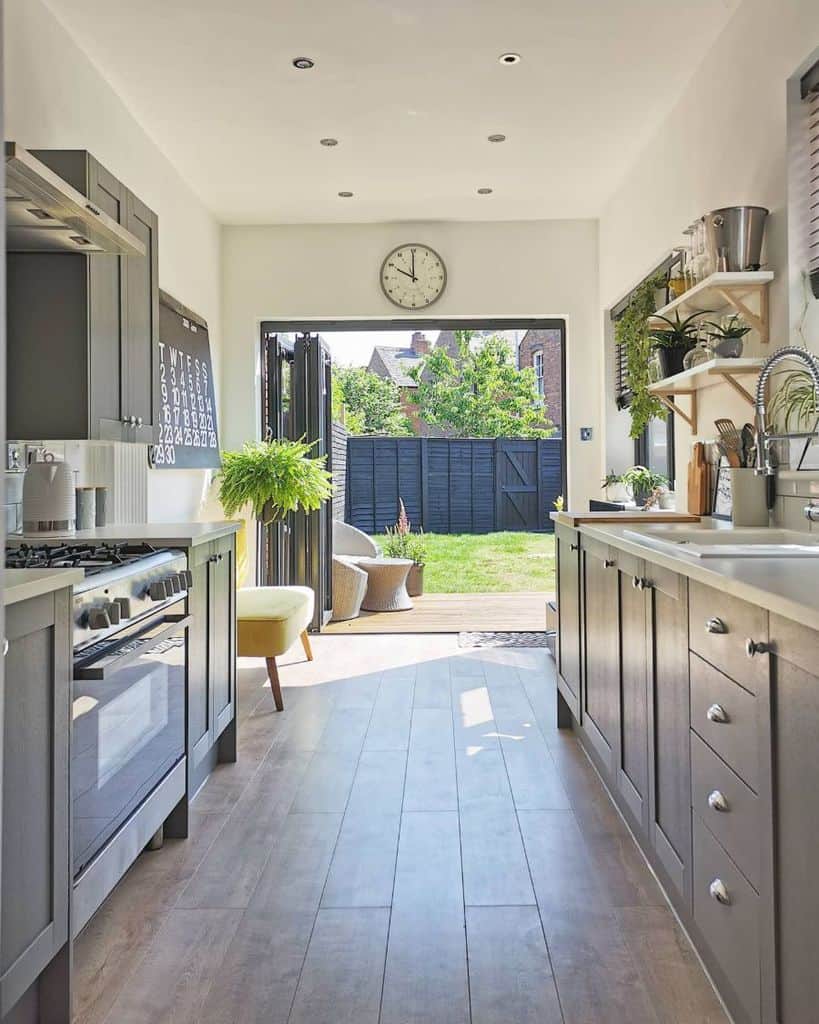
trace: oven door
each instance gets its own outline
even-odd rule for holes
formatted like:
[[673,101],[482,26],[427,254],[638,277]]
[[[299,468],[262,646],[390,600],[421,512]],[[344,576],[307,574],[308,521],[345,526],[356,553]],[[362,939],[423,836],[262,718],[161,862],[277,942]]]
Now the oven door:
[[162,610],[161,616],[142,622],[87,650],[75,660],[73,688],[72,777],[74,873],[75,879],[185,754],[187,632],[190,621],[183,600]]

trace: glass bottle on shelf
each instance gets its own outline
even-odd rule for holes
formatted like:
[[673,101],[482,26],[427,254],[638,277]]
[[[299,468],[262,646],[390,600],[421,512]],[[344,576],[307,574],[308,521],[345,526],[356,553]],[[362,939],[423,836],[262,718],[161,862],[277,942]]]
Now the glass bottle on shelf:
[[707,333],[707,329],[703,324],[698,331],[696,345],[685,354],[683,361],[683,368],[687,370],[711,360],[715,357],[712,342]]
[[695,247],[694,235],[696,226],[692,224],[682,232],[686,236],[684,266],[686,290],[692,287],[696,284]]

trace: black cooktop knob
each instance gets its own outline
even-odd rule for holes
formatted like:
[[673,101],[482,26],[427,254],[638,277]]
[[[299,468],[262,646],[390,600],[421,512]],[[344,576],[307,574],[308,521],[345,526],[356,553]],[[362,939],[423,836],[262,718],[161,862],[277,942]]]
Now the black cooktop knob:
[[106,609],[111,625],[117,625],[120,623],[121,615],[121,609],[119,605],[116,601],[111,601],[106,607]]
[[112,625],[107,608],[91,608],[88,613],[88,627],[93,630],[106,629]]
[[170,574],[166,579],[166,585],[170,587],[172,594],[178,593],[184,588],[178,574]]
[[132,617],[131,602],[130,598],[122,597],[115,598],[115,603],[119,606],[120,612],[121,619],[128,619]]
[[186,569],[181,572],[180,575],[187,590],[193,590],[193,579],[192,572]]
[[150,584],[148,592],[149,596],[152,601],[161,601],[166,600],[169,594],[164,580],[156,580]]

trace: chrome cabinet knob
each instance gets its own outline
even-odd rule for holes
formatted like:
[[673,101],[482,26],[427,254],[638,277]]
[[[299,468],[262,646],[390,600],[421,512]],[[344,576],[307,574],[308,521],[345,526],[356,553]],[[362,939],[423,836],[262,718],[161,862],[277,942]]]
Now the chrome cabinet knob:
[[570,551],[578,551],[579,549],[579,543],[570,543]]
[[708,619],[705,625],[706,632],[713,634],[726,634],[728,629],[724,622],[718,617],[713,617]]
[[730,895],[724,883],[721,879],[717,878],[711,882],[709,889],[710,895],[718,902],[724,905],[730,905],[731,901]]
[[603,559],[603,569],[607,569],[611,568],[615,566],[615,561],[611,559]]
[[719,790],[715,790],[708,795],[708,804],[711,809],[720,812],[728,812],[730,808],[726,797]]
[[143,425],[143,418],[140,416],[136,418],[136,426],[138,427],[142,427]]
[[729,716],[723,707],[718,703],[714,703],[707,709],[706,716],[710,722],[717,724],[723,724],[729,722]]
[[747,638],[745,647],[747,657],[752,658],[757,654],[763,654],[768,652],[769,648],[768,644],[764,642],[759,642],[755,641],[751,638]]

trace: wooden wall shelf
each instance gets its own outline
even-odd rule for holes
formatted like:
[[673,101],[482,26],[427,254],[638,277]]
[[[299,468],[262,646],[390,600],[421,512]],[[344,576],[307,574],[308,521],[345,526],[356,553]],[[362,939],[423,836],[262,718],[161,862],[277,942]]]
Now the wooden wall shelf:
[[[660,400],[669,410],[678,415],[687,422],[693,434],[697,434],[697,394],[702,388],[713,385],[721,381],[727,383],[746,401],[753,407],[755,403],[754,396],[737,378],[743,376],[757,376],[765,361],[757,358],[740,358],[734,359],[716,358],[649,385],[648,391]],[[687,396],[689,400],[689,412],[685,412],[674,399],[679,396]]]
[[[672,317],[677,311],[683,319],[692,313],[710,311],[716,316],[728,310],[739,315],[751,327],[757,331],[761,342],[767,344],[770,339],[768,286],[774,279],[774,273],[770,271],[750,272],[718,272],[711,275],[656,312],[655,316]],[[749,308],[747,299],[756,299],[756,310]]]

